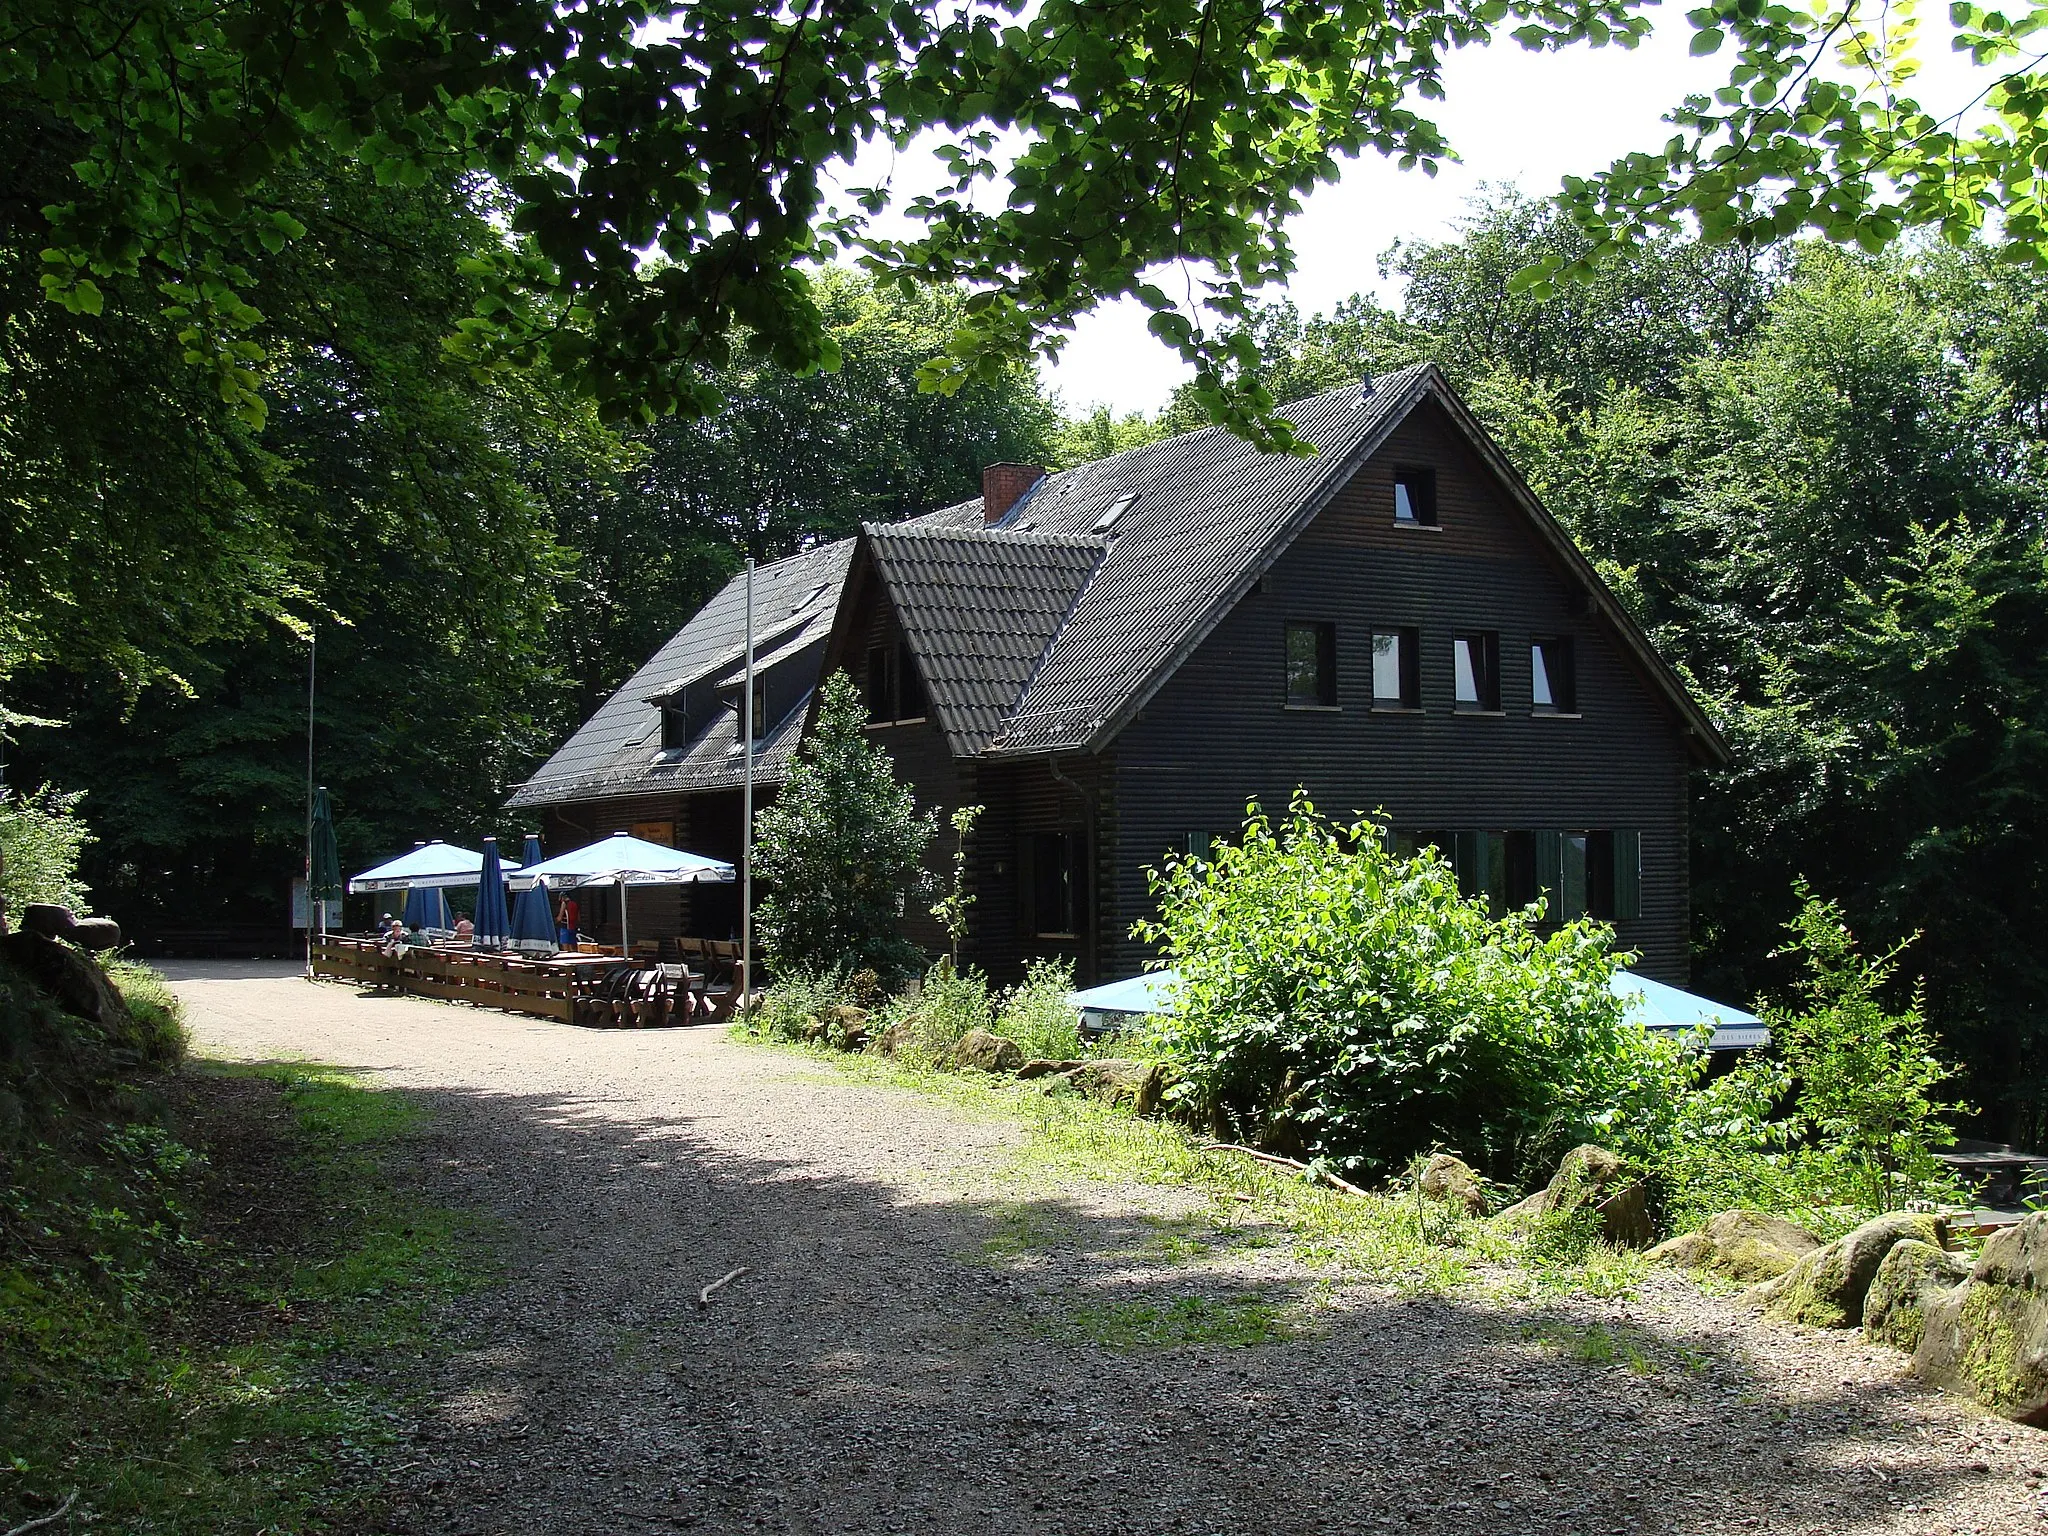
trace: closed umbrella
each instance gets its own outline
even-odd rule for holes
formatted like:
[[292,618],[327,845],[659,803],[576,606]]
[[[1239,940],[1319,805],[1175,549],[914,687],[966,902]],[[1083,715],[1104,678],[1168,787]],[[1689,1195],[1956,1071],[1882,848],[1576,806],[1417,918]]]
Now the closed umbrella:
[[[518,892],[511,914],[510,946],[516,950],[552,953],[557,949],[557,932],[550,904],[549,892],[544,882],[535,882]],[[527,834],[523,854],[523,864],[529,868],[542,862],[541,844],[537,835]]]
[[494,949],[503,948],[508,937],[509,923],[504,882],[496,840],[487,836],[483,844],[478,894],[473,922],[473,941],[477,948]]
[[428,931],[448,931],[453,926],[449,908],[443,890],[438,886],[415,886],[408,891],[404,909],[404,920],[407,927]]
[[323,785],[316,791],[313,808],[311,845],[309,855],[308,900],[319,905],[315,926],[323,934],[326,930],[326,903],[339,901],[344,892],[329,792]]

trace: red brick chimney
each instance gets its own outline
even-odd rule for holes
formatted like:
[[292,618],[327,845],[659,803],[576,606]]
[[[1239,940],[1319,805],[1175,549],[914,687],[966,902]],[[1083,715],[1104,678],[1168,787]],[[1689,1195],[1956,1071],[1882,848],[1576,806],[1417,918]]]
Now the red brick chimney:
[[1042,466],[1013,463],[999,463],[983,468],[984,526],[992,526],[1000,522],[1024,495],[1046,475]]

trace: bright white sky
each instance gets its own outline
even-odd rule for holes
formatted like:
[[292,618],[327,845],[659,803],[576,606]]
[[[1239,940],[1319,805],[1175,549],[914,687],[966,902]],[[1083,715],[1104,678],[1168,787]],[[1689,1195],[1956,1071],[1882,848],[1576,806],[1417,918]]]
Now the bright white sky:
[[[1446,101],[1426,105],[1463,159],[1431,178],[1370,156],[1349,164],[1341,183],[1324,188],[1311,199],[1293,229],[1300,267],[1288,291],[1304,312],[1325,311],[1355,292],[1370,291],[1392,304],[1400,295],[1378,275],[1378,256],[1397,239],[1437,240],[1452,235],[1470,197],[1487,183],[1510,183],[1535,196],[1555,191],[1562,175],[1594,172],[1628,151],[1658,146],[1670,135],[1660,117],[1690,91],[1710,90],[1725,81],[1728,54],[1692,60],[1685,51],[1692,32],[1674,5],[1662,29],[1636,50],[1578,49],[1555,55],[1531,54],[1510,41],[1453,55],[1445,71]],[[1058,362],[1041,371],[1071,411],[1105,403],[1118,412],[1157,410],[1186,374],[1178,359],[1144,331],[1145,310],[1126,301],[1083,320]],[[1958,107],[1987,83],[1989,76],[1945,51],[1948,39],[1937,22],[1918,94],[1924,105]],[[933,172],[906,159],[894,167],[898,192],[934,184]],[[889,161],[866,156],[844,182],[858,185],[890,174]]]

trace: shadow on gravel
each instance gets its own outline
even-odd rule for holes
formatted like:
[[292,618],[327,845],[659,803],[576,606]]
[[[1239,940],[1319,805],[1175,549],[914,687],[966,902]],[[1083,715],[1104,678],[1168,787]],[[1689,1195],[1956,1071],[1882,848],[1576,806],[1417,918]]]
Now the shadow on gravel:
[[[734,1156],[684,1120],[641,1119],[603,1098],[427,1093],[435,1127],[413,1149],[434,1195],[479,1206],[510,1224],[509,1279],[450,1318],[459,1349],[448,1379],[437,1380],[395,1495],[393,1529],[424,1532],[638,1531],[1263,1533],[1414,1532],[1669,1533],[1975,1527],[1975,1517],[1910,1515],[1972,1480],[1920,1441],[1911,1390],[1840,1385],[1809,1401],[1769,1401],[1741,1363],[1693,1340],[1623,1328],[1596,1345],[1573,1307],[1506,1313],[1438,1299],[1368,1299],[1322,1310],[1288,1336],[1244,1345],[1212,1308],[1287,1307],[1298,1288],[1245,1280],[1231,1252],[1177,1253],[1156,1227],[1056,1199],[990,1204],[912,1196],[879,1181],[819,1177],[799,1163]],[[1099,1317],[1118,1306],[1184,1316],[1155,1330]],[[1881,1437],[1902,1462],[1881,1482],[1857,1448]],[[700,1289],[742,1265],[748,1269],[701,1308]]]

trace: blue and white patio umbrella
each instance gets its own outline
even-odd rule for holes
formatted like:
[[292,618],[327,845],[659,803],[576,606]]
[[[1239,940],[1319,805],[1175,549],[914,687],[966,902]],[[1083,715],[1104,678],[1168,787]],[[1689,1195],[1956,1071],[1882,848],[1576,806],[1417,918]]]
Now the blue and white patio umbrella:
[[[348,885],[349,892],[410,890],[423,887],[462,887],[479,885],[484,854],[437,840],[416,845],[411,851],[350,878]],[[505,872],[517,871],[520,865],[504,861],[500,869]]]
[[620,831],[586,846],[524,868],[512,883],[515,889],[526,889],[537,883],[555,890],[616,883],[621,897],[621,948],[630,953],[626,898],[628,886],[675,885],[703,882],[731,882],[738,876],[733,864],[650,842]]
[[483,845],[477,899],[473,921],[473,943],[478,949],[503,949],[509,936],[509,918],[507,909],[506,890],[496,839],[488,836]]
[[[518,951],[552,953],[557,949],[557,932],[546,884],[536,880],[517,893],[510,918],[510,947]],[[527,834],[521,863],[531,869],[544,861],[538,835]]]
[[[1614,972],[1609,989],[1629,1004],[1624,1017],[1648,1030],[1674,1033],[1691,1031],[1702,1025],[1712,1026],[1708,1050],[1753,1049],[1769,1043],[1769,1031],[1762,1021],[1752,1014],[1624,970]],[[1082,1012],[1084,1024],[1093,1032],[1111,1027],[1123,1017],[1167,1012],[1180,977],[1173,971],[1158,971],[1069,994],[1069,1004]]]

